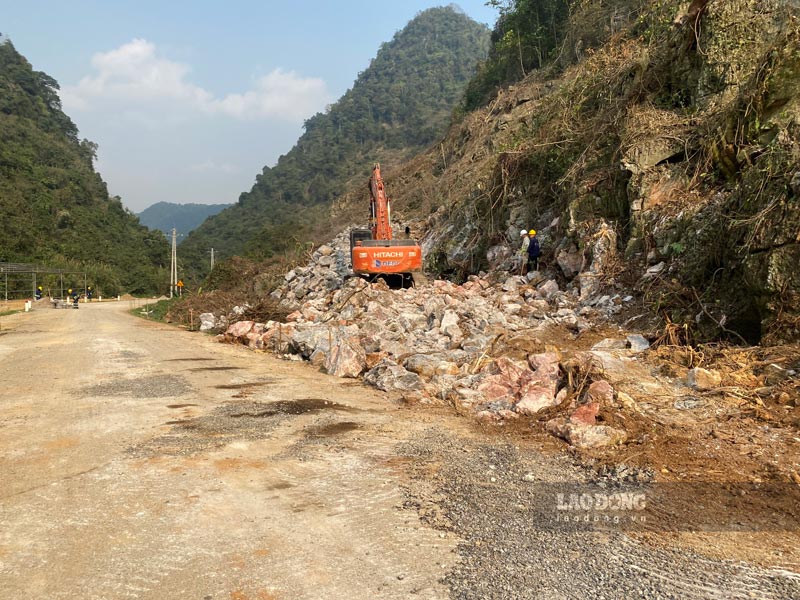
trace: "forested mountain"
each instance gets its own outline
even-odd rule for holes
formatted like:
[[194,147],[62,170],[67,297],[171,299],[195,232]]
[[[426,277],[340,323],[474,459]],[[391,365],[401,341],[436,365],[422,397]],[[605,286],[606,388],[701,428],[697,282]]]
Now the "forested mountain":
[[193,203],[181,204],[165,202],[157,202],[138,214],[139,219],[142,224],[152,229],[157,229],[168,234],[174,227],[178,233],[187,234],[199,226],[210,216],[215,215],[231,205],[229,204],[213,204],[209,205]]
[[0,210],[0,262],[31,262],[87,270],[97,290],[108,295],[124,292],[155,292],[166,278],[163,262],[169,259],[169,249],[163,235],[143,227],[132,213],[125,209],[118,197],[109,197],[107,186],[93,167],[96,145],[87,140],[79,140],[76,126],[61,109],[57,82],[45,73],[35,71],[6,38],[0,42]]
[[398,162],[430,144],[443,134],[477,64],[488,52],[489,31],[454,6],[430,9],[420,13],[388,43],[383,44],[367,69],[358,76],[352,88],[324,113],[317,114],[306,121],[304,133],[293,148],[272,167],[265,167],[250,191],[241,195],[237,204],[208,220],[190,235],[182,245],[184,260],[196,268],[205,263],[205,253],[210,246],[218,249],[225,256],[246,252],[269,256],[292,244],[292,234],[301,239],[306,234],[310,214],[306,207],[328,204],[344,191],[347,182],[357,173],[368,174],[371,161]]

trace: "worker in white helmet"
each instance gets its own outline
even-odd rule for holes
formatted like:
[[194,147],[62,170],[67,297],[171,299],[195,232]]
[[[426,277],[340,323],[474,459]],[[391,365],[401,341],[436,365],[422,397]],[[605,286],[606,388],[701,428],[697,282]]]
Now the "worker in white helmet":
[[527,228],[520,231],[520,236],[522,240],[521,246],[518,252],[520,264],[520,275],[525,275],[527,270],[528,256],[528,248],[530,243],[530,239]]

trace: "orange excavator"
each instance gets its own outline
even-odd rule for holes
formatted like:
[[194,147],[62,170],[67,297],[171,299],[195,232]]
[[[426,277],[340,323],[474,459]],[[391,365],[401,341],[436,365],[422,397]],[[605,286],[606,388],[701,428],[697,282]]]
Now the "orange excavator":
[[370,199],[370,229],[353,229],[350,234],[352,267],[355,274],[371,278],[393,276],[401,278],[401,285],[413,284],[413,274],[422,271],[422,251],[417,241],[409,239],[392,239],[390,200],[386,196],[379,164],[375,164],[369,181]]

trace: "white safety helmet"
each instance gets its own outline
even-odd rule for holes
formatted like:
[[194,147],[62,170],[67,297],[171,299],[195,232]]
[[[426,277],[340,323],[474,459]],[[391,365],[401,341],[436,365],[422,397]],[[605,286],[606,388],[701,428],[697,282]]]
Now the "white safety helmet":
[[528,234],[528,231],[524,229],[520,231],[520,236],[523,236]]

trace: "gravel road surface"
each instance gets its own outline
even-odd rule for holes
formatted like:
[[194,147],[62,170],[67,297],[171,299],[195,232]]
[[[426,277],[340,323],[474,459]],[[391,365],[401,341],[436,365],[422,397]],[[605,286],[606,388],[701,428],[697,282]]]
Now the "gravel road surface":
[[131,317],[129,302],[81,305],[80,310],[41,309],[1,318],[0,335],[0,598],[27,599],[186,599],[615,598],[785,598],[800,597],[800,577],[791,571],[702,557],[685,550],[652,546],[622,531],[560,531],[541,526],[542,509],[525,486],[539,480],[579,481],[586,474],[566,459],[546,457],[533,448],[504,441],[440,407],[409,407],[355,381],[332,378],[304,365],[216,343],[213,338]]

